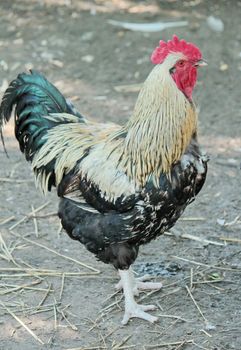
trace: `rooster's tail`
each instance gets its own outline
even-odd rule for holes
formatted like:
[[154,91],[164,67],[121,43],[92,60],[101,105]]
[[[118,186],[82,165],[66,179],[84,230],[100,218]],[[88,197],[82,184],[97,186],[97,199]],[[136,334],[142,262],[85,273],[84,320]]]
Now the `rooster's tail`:
[[[2,128],[4,124],[9,121],[14,105],[15,107],[15,134],[20,146],[20,150],[24,153],[27,160],[32,162],[34,156],[46,142],[48,138],[47,134],[48,130],[53,128],[61,123],[78,122],[85,122],[85,120],[52,84],[46,80],[44,76],[35,71],[31,71],[31,74],[22,73],[14,80],[10,84],[3,97],[0,109],[0,132],[2,137]],[[55,164],[49,164],[45,169],[49,176],[48,184],[50,189],[55,182],[53,168]],[[53,113],[64,113],[65,117],[61,118],[54,117]]]

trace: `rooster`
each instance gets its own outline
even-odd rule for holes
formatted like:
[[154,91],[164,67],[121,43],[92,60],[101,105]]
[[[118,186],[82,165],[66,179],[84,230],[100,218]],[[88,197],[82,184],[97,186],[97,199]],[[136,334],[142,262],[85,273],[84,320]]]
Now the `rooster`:
[[15,106],[15,134],[26,160],[30,162],[38,184],[44,193],[56,187],[60,202],[58,214],[64,228],[71,238],[80,242],[101,261],[112,265],[119,271],[120,279],[118,287],[123,289],[125,300],[125,311],[122,323],[126,324],[133,316],[152,322],[158,319],[146,311],[155,309],[155,305],[140,305],[135,300],[135,294],[142,289],[160,289],[162,284],[135,279],[131,266],[137,257],[140,245],[148,243],[173,226],[189,203],[193,201],[204,184],[207,170],[207,157],[201,152],[197,139],[197,113],[192,98],[192,94],[196,81],[198,67],[206,65],[199,48],[175,36],[167,42],[161,41],[159,45],[153,52],[151,58],[154,67],[144,83],[138,97],[132,116],[124,126],[91,122],[84,118],[43,75],[35,71],[19,74],[17,78],[11,82],[3,97],[0,109],[0,122],[1,136],[3,124],[9,121],[13,107]]

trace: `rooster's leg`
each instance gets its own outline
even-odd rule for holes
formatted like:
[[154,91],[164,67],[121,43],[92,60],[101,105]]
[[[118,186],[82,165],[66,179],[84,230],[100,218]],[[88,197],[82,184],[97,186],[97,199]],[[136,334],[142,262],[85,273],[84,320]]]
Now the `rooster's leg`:
[[145,311],[153,310],[157,309],[155,305],[141,305],[137,304],[134,298],[133,288],[134,288],[133,284],[132,271],[126,270],[119,270],[120,275],[123,288],[124,295],[125,301],[125,311],[124,316],[122,322],[123,325],[127,324],[130,318],[134,318],[134,317],[143,319],[148,321],[152,323],[157,322],[158,318],[149,314]]
[[[134,277],[134,274],[131,268],[131,266],[128,271],[129,271],[129,276],[131,280],[132,284],[133,291],[134,295],[138,296],[139,295],[139,291],[144,290],[157,290],[162,288],[162,283],[160,282],[144,282],[151,279],[152,277],[149,275],[145,275],[141,277],[137,278]],[[116,285],[115,287],[118,291],[119,290],[123,289],[123,285],[122,278]]]

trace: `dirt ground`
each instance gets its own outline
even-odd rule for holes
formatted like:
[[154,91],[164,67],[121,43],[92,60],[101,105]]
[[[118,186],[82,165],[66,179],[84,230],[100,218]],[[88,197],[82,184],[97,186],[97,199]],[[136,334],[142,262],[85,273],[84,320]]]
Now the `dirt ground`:
[[[63,350],[92,349],[129,349],[212,350],[241,349],[241,290],[240,286],[241,266],[240,210],[241,206],[241,108],[240,97],[241,83],[241,1],[206,1],[202,0],[184,1],[149,1],[111,0],[82,1],[72,0],[6,1],[0,0],[0,77],[1,93],[18,73],[33,68],[43,72],[87,117],[102,121],[125,122],[131,113],[137,96],[136,88],[145,78],[152,67],[148,57],[160,39],[168,39],[174,33],[197,44],[210,65],[206,69],[201,69],[194,99],[200,107],[199,140],[210,156],[209,171],[204,189],[172,231],[142,248],[134,268],[141,274],[146,268],[153,273],[155,279],[163,282],[164,288],[158,292],[141,294],[139,299],[156,304],[159,309],[152,314],[159,315],[159,322],[153,325],[135,318],[124,328],[120,323],[123,313],[122,293],[114,293],[114,285],[119,279],[112,267],[100,263],[78,243],[71,241],[61,229],[56,213],[58,201],[54,192],[44,198],[35,188],[33,176],[21,153],[13,136],[13,123],[5,127],[5,141],[9,156],[8,160],[0,146],[0,349],[8,350],[59,349]],[[109,19],[133,22],[147,22],[188,20],[188,26],[151,33],[127,31],[107,23]],[[223,20],[224,30],[219,33],[207,25],[207,17],[212,15]]]

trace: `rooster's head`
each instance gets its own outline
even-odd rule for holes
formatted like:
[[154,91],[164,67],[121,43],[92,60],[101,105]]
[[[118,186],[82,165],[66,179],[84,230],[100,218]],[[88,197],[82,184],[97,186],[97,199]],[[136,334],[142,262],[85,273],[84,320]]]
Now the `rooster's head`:
[[175,34],[172,39],[166,42],[161,40],[158,47],[156,47],[152,54],[151,59],[152,63],[157,64],[162,64],[166,66],[175,82],[178,88],[190,99],[192,98],[192,92],[196,82],[197,76],[197,68],[208,64],[202,58],[202,54],[198,47],[191,43],[186,42],[185,40],[180,40]]

